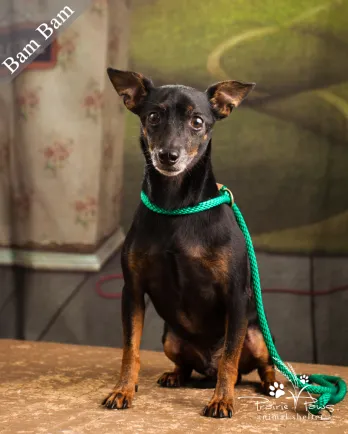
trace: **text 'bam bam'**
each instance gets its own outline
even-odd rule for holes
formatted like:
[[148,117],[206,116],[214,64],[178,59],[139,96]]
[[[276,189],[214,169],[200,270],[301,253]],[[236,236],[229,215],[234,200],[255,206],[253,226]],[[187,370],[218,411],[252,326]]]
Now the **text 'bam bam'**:
[[[41,45],[35,40],[33,39],[28,43],[13,57],[10,56],[5,59],[2,63],[12,74],[19,68],[20,64],[26,63],[30,57],[34,55],[40,49]],[[35,30],[41,34],[46,41],[51,38],[54,33],[54,31],[60,28],[75,12],[70,7],[66,6],[54,17],[50,20],[49,24],[45,23],[40,24]]]

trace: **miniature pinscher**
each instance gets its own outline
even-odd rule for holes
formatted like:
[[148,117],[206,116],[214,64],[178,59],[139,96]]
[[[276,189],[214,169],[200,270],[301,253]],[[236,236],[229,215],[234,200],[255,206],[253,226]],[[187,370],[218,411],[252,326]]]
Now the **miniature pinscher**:
[[[172,216],[155,213],[140,203],[122,249],[121,260],[125,283],[122,298],[122,316],[124,343],[122,364],[119,382],[102,403],[109,409],[125,409],[130,407],[137,387],[140,364],[139,350],[143,326],[145,309],[144,296],[148,294],[157,312],[165,321],[163,340],[164,352],[175,365],[172,372],[165,372],[157,382],[164,387],[180,387],[188,381],[193,370],[216,381],[216,388],[210,401],[203,410],[203,415],[217,418],[232,417],[235,385],[242,376],[257,368],[265,394],[275,379],[275,371],[259,327],[251,287],[249,265],[244,238],[230,206],[226,204],[190,215]],[[220,195],[211,164],[212,134],[215,122],[227,117],[253,89],[254,84],[235,81],[225,81],[212,85],[204,92],[181,85],[154,86],[151,80],[140,74],[108,68],[108,76],[128,110],[139,116],[141,122],[140,143],[145,159],[145,171],[142,188],[152,203],[169,210],[192,206]]]

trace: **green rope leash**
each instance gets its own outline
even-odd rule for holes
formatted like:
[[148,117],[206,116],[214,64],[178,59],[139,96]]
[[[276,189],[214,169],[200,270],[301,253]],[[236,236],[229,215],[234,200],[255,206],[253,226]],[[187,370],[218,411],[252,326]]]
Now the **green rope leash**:
[[[219,191],[220,195],[215,198],[202,202],[195,206],[172,210],[167,210],[159,207],[151,202],[145,193],[141,191],[141,199],[145,206],[154,212],[165,215],[170,215],[174,216],[191,214],[210,209],[224,203],[231,204],[238,224],[246,240],[246,245],[250,263],[252,283],[260,327],[269,353],[275,365],[278,369],[292,384],[300,389],[304,388],[304,384],[300,380],[300,375],[295,375],[285,364],[280,357],[277,351],[273,341],[266,317],[263,304],[259,272],[255,253],[251,237],[244,219],[238,207],[233,201],[230,191],[224,185]],[[318,399],[309,405],[308,409],[310,413],[316,415],[329,404],[333,405],[343,400],[347,391],[347,385],[341,377],[318,374],[309,375],[309,383],[304,389],[310,393],[319,395]]]
[[[262,298],[262,293],[258,268],[256,257],[251,237],[244,219],[238,207],[235,203],[232,208],[239,226],[245,238],[251,269],[252,283],[260,326],[267,348],[275,365],[282,374],[291,381],[293,385],[301,389],[305,386],[300,380],[300,375],[295,376],[284,363],[281,359],[274,344],[265,314]],[[311,384],[306,387],[307,392],[320,395],[316,402],[310,404],[309,411],[314,415],[319,414],[321,410],[326,408],[327,404],[335,404],[343,400],[347,391],[346,383],[340,377],[318,374],[314,374],[309,376],[310,383],[317,383],[319,386]]]

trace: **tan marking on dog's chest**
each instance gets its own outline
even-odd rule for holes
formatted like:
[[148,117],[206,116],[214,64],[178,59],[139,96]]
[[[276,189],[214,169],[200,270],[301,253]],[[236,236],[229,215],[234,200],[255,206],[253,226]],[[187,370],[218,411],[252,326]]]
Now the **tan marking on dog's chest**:
[[232,253],[228,248],[212,249],[205,248],[202,246],[198,245],[196,246],[192,246],[187,249],[186,253],[188,257],[198,261],[207,269],[210,270],[215,280],[226,280],[228,276],[229,266],[231,258]]

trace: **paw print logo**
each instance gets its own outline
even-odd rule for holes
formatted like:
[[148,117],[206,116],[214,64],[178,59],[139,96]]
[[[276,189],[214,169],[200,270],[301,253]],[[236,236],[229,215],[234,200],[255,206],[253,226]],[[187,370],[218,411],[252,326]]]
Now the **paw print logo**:
[[269,395],[273,397],[278,398],[286,393],[284,391],[284,386],[282,383],[274,382],[274,384],[269,386]]
[[302,384],[304,384],[309,383],[309,379],[308,375],[300,375],[300,380]]

